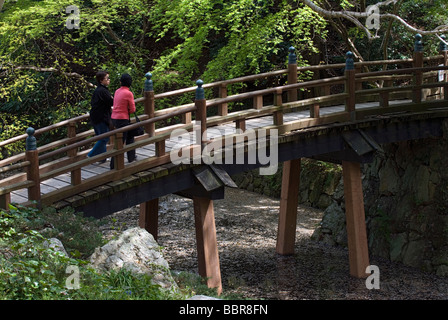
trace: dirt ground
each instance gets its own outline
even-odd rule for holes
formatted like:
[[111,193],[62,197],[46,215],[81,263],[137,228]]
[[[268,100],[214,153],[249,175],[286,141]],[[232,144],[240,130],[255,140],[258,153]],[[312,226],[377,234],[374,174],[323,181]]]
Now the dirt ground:
[[[214,201],[217,236],[223,288],[225,293],[237,293],[249,299],[290,300],[401,300],[407,299],[428,300],[448,299],[448,278],[431,274],[377,257],[370,257],[370,263],[379,267],[379,289],[367,289],[365,279],[354,278],[349,275],[348,252],[346,248],[332,246],[309,239],[314,230],[321,220],[323,212],[312,208],[299,206],[298,213],[295,254],[290,256],[280,256],[275,251],[277,231],[279,200],[243,190],[228,188],[225,194],[225,199]],[[197,273],[197,263],[193,205],[191,200],[174,195],[162,197],[159,203],[159,234],[158,241],[170,266],[171,270]],[[103,234],[111,235],[138,224],[138,206],[104,218],[107,222]]]

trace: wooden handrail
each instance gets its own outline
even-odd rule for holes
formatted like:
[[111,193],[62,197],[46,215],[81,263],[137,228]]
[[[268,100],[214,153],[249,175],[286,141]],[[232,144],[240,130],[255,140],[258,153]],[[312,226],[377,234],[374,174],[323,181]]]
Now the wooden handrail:
[[442,70],[448,70],[448,66],[432,66],[432,67],[410,68],[400,69],[390,70],[380,71],[376,71],[364,73],[359,73],[355,75],[356,78],[360,78],[372,76],[390,75],[397,74],[413,74],[418,71],[420,72],[424,72]]
[[170,118],[181,115],[185,113],[195,111],[196,109],[194,106],[189,108],[184,109],[171,113],[149,119],[128,125],[128,126],[116,129],[110,131],[90,138],[67,146],[53,151],[45,154],[39,157],[40,160],[44,160],[66,152],[73,149],[78,148],[97,141],[101,139],[107,138],[114,135],[118,133],[123,133],[137,128],[141,126]]
[[340,77],[336,77],[325,79],[315,80],[293,84],[286,85],[277,87],[248,92],[246,93],[238,94],[225,98],[210,100],[207,101],[207,107],[222,104],[220,103],[232,102],[255,97],[261,95],[273,94],[278,92],[279,90],[287,92],[285,91],[292,89],[304,88],[340,84],[346,80],[345,75]]
[[[62,121],[58,123],[39,129],[35,130],[34,136],[35,134],[35,136],[67,125],[71,122],[81,122],[89,119],[89,114],[85,114],[77,117]],[[9,144],[14,143],[27,138],[28,136],[27,134],[24,134],[17,136],[0,142],[0,147],[2,147]]]

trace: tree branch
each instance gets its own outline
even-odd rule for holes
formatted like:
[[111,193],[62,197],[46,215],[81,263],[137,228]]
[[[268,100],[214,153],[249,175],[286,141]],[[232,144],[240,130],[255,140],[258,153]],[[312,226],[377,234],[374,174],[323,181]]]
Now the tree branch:
[[[52,67],[48,68],[42,68],[34,66],[15,66],[11,69],[15,71],[18,70],[32,70],[38,72],[51,72],[58,73],[70,78],[75,78],[80,80],[85,83],[88,87],[93,88],[97,87],[95,85],[85,80],[83,76],[75,72],[64,72],[55,68]],[[8,74],[7,70],[0,73],[0,77],[4,77]]]
[[[332,11],[326,10],[320,7],[310,0],[302,0],[303,3],[309,7],[314,11],[320,15],[329,18],[343,18],[348,20],[352,22],[363,30],[364,30],[370,40],[377,37],[371,34],[371,32],[357,19],[364,18],[368,18],[371,14],[368,12],[342,11]],[[448,32],[448,25],[442,25],[432,30],[422,30],[414,27],[409,24],[403,19],[397,15],[388,13],[379,14],[380,19],[383,18],[388,19],[392,19],[398,22],[404,26],[408,30],[414,33],[419,33],[422,35],[435,35],[439,36],[439,34],[444,32]],[[384,6],[391,4],[395,4],[398,0],[389,0],[375,4],[379,7]]]

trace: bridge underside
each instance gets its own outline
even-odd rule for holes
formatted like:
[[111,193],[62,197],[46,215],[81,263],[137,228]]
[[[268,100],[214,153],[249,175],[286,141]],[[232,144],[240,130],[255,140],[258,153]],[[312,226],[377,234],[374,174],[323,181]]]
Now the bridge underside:
[[[443,133],[443,120],[447,115],[447,111],[442,114],[438,113],[407,115],[388,117],[380,117],[349,124],[335,124],[311,128],[288,133],[279,136],[278,147],[278,163],[303,158],[313,158],[340,164],[344,161],[363,163],[367,163],[371,161],[380,144],[392,143],[399,141],[441,137]],[[167,164],[134,175],[128,178],[95,188],[76,196],[59,202],[53,205],[59,207],[70,206],[88,216],[100,218],[121,210],[155,199],[168,194],[177,193],[189,197],[198,196],[213,199],[220,199],[224,197],[224,191],[225,181],[217,181],[214,186],[203,186],[199,180],[198,169],[207,165],[183,164],[178,165]],[[262,167],[261,163],[249,164],[245,160],[245,164],[224,164],[219,165],[229,176]]]
[[[276,252],[283,255],[294,254],[301,158],[313,158],[342,164],[343,173],[350,272],[353,277],[362,278],[367,276],[366,272],[369,262],[360,164],[370,162],[376,152],[381,152],[381,145],[400,141],[442,137],[448,115],[447,111],[433,113],[397,115],[390,117],[377,117],[353,123],[339,123],[290,132],[279,136],[278,147],[278,163],[283,163],[282,183]],[[205,278],[209,287],[214,288],[220,293],[222,288],[214,215],[213,200],[224,198],[224,186],[235,186],[230,176],[241,172],[263,167],[260,163],[248,164],[246,160],[244,164],[203,165],[199,164],[167,164],[135,174],[130,177],[89,190],[79,195],[54,204],[57,207],[70,206],[88,216],[100,218],[118,211],[140,204],[140,212],[139,225],[149,231],[157,240],[158,226],[158,198],[173,193],[193,199],[196,230],[199,274]]]

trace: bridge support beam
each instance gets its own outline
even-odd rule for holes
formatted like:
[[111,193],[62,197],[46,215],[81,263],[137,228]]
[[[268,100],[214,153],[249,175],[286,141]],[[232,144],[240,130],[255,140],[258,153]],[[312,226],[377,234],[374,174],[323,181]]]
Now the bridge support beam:
[[198,263],[199,274],[206,279],[208,287],[217,289],[218,294],[221,294],[222,290],[222,285],[218,251],[216,233],[213,200],[201,197],[194,197],[193,200],[195,220],[196,232]]
[[283,166],[282,181],[280,207],[277,241],[276,252],[282,255],[290,255],[294,254],[295,237],[296,233],[298,200],[300,180],[301,159],[296,159],[284,162]]
[[143,228],[153,235],[154,238],[157,242],[158,234],[158,219],[159,199],[157,198],[140,204],[139,225],[142,229]]
[[367,277],[366,271],[366,267],[369,266],[369,260],[367,240],[362,185],[360,164],[356,162],[342,161],[344,189],[346,213],[346,224],[348,240],[350,274],[355,277],[359,278],[363,278]]

